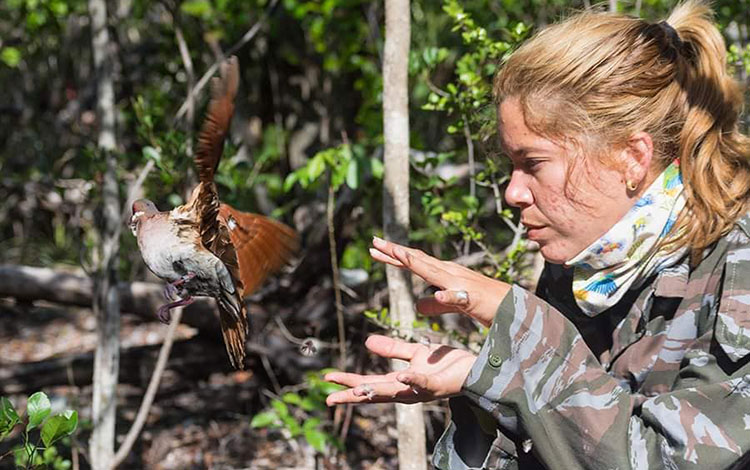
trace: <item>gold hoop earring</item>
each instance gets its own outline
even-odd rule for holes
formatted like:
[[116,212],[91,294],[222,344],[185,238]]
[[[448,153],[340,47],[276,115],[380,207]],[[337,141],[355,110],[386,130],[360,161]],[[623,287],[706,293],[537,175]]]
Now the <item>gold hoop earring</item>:
[[634,182],[630,180],[627,180],[626,182],[626,186],[629,191],[634,192],[637,188],[638,187],[637,183]]

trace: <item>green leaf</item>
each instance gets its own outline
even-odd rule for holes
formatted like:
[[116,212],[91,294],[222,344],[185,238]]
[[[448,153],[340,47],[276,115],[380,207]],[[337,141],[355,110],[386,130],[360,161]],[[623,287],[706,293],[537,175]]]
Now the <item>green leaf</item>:
[[266,411],[268,412],[263,412],[256,415],[251,419],[250,426],[253,428],[265,428],[269,426],[275,422],[278,418],[277,414],[273,411]]
[[58,455],[58,453],[56,447],[52,446],[53,447],[49,447],[45,448],[42,454],[43,459],[45,463],[52,463]]
[[50,413],[51,409],[51,405],[47,396],[42,392],[36,392],[29,397],[27,405],[27,413],[29,420],[26,430],[30,430],[36,428]]
[[358,189],[359,183],[359,178],[360,174],[359,169],[359,163],[357,159],[351,159],[348,166],[347,170],[346,181],[347,186],[354,190]]
[[300,395],[296,393],[288,392],[290,393],[286,393],[282,396],[282,400],[286,403],[299,406],[301,403],[302,399]]
[[325,161],[326,156],[324,152],[320,152],[313,157],[307,164],[307,184],[311,183],[317,180],[324,171],[326,166]]
[[317,428],[321,423],[321,419],[316,417],[313,417],[306,419],[303,424],[303,429],[305,430],[309,430]]
[[304,410],[309,412],[310,411],[318,410],[322,411],[326,409],[326,405],[319,400],[316,400],[308,396],[308,397],[303,398],[300,407]]
[[182,3],[180,7],[183,13],[193,16],[198,17],[206,17],[212,13],[212,9],[210,1],[205,0],[189,0],[183,3]]
[[288,174],[283,184],[283,191],[285,192],[289,192],[294,185],[298,180],[299,176],[296,172],[295,172]]
[[271,401],[271,405],[276,411],[280,418],[284,419],[283,418],[289,415],[289,411],[287,405],[283,402],[279,400],[275,399]]
[[380,159],[373,157],[371,160],[371,164],[372,174],[374,178],[379,179],[383,179],[384,169],[383,163]]
[[302,432],[302,428],[297,420],[292,416],[282,416],[282,421],[291,434],[291,437],[296,437]]
[[0,397],[0,440],[4,438],[13,428],[19,421],[19,417],[15,409],[9,400],[4,397]]
[[78,421],[78,415],[76,411],[70,410],[66,410],[65,412],[54,416],[47,421],[42,428],[41,433],[42,440],[45,446],[48,447],[58,440],[73,433],[77,427]]
[[307,442],[317,451],[321,453],[325,453],[326,434],[316,429],[306,429],[304,432],[304,436]]
[[3,48],[0,52],[0,59],[8,66],[13,68],[17,67],[21,59],[21,53],[17,48],[8,46]]

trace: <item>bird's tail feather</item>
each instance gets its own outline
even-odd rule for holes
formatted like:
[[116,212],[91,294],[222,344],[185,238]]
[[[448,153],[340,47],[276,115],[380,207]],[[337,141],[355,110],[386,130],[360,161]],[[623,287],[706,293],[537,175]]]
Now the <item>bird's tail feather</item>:
[[246,331],[247,326],[245,306],[241,301],[238,306],[236,297],[231,295],[223,295],[217,299],[219,307],[220,322],[225,346],[232,366],[237,369],[244,369]]

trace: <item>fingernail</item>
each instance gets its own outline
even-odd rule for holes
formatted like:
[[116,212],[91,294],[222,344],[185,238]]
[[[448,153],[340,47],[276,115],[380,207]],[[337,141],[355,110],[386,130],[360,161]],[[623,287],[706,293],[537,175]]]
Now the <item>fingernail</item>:
[[435,299],[442,302],[446,300],[446,296],[444,292],[440,291],[436,291],[434,295]]
[[373,245],[380,246],[384,246],[386,241],[376,236],[373,236]]
[[374,248],[369,248],[369,252],[372,257],[375,257],[378,252],[379,251]]

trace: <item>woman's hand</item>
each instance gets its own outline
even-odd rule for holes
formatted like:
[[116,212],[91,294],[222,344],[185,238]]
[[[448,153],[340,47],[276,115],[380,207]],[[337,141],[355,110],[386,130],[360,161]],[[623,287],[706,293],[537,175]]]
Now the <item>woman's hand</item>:
[[475,355],[469,352],[442,345],[427,346],[379,335],[375,335],[368,338],[365,344],[370,351],[383,357],[401,359],[409,362],[409,368],[382,375],[364,375],[341,372],[326,373],[325,379],[351,388],[333,393],[327,397],[326,403],[330,406],[345,403],[393,402],[408,403],[424,402],[455,395],[459,393],[475,359]]
[[429,283],[441,289],[431,297],[419,299],[417,303],[417,311],[425,315],[436,315],[451,312],[461,312],[477,320],[485,326],[490,326],[499,305],[510,289],[510,285],[490,278],[456,263],[439,260],[419,250],[406,247],[374,237],[370,253],[374,260],[408,269]]

